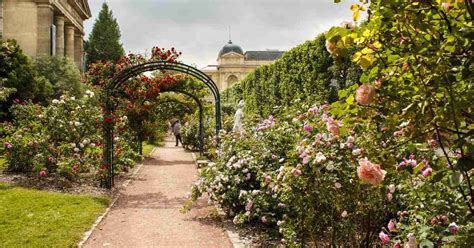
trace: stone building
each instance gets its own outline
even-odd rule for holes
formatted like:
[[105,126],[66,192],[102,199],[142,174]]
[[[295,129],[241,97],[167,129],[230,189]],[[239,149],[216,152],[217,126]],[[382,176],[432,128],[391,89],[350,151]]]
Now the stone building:
[[259,66],[269,64],[281,57],[284,52],[282,51],[271,50],[261,51],[247,51],[244,53],[241,47],[232,43],[230,40],[219,52],[217,60],[217,65],[210,65],[202,69],[202,71],[212,78],[217,85],[220,91],[222,91],[244,78],[248,74],[254,71]]
[[83,50],[84,30],[83,22],[91,17],[91,13],[87,0],[0,0],[0,36],[4,39],[15,39],[25,53],[32,57],[45,56],[66,56],[74,60],[79,68],[83,69],[83,61],[84,54]]

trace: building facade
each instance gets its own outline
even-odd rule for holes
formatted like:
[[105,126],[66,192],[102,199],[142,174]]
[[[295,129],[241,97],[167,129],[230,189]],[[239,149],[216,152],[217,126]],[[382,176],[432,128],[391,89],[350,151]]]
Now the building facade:
[[263,51],[247,51],[244,53],[241,47],[232,43],[230,40],[219,52],[217,60],[217,65],[210,65],[202,69],[202,71],[212,78],[217,85],[220,91],[222,91],[244,78],[248,74],[254,71],[259,66],[269,64],[281,57],[284,52],[282,51],[269,50]]
[[84,29],[83,22],[91,17],[91,13],[87,0],[0,0],[0,37],[3,39],[15,39],[26,54],[32,57],[45,56],[66,56],[74,60],[78,67],[82,70],[84,59],[83,45],[84,37]]

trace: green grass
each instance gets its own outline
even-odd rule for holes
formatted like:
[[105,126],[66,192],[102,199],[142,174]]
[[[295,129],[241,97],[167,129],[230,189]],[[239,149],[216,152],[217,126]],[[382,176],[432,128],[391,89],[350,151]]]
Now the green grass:
[[143,142],[142,151],[143,152],[143,156],[148,156],[156,146],[157,145],[151,144],[146,143],[148,142]]
[[75,195],[60,193],[55,193],[16,187],[4,184],[0,184],[0,247],[70,247],[74,246],[81,240],[83,233],[89,229],[97,217],[102,213],[109,203],[109,199],[105,197],[95,197],[83,195]]

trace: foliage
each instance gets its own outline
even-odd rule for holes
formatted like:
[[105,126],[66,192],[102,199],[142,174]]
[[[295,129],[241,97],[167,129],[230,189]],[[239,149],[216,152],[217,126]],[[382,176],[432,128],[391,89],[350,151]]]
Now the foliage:
[[44,77],[38,76],[31,64],[29,59],[23,52],[14,40],[10,40],[6,41],[1,41],[0,48],[0,82],[2,90],[2,99],[6,100],[1,106],[2,115],[6,115],[10,106],[12,105],[14,100],[21,101],[26,101],[30,100],[37,101],[44,101],[52,92],[52,86]]
[[472,52],[473,6],[471,1],[372,1],[366,6],[354,4],[352,8],[355,13],[370,9],[369,19],[361,28],[352,30],[333,28],[327,34],[330,51],[337,57],[350,56],[343,51],[354,47],[359,50],[350,58],[363,69],[359,87],[352,87],[338,94],[346,100],[334,104],[334,115],[353,114],[346,121],[356,124],[360,134],[371,140],[364,145],[370,159],[379,160],[400,190],[397,200],[403,205],[399,208],[402,213],[395,218],[399,224],[396,232],[381,227],[393,244],[407,242],[407,235],[421,243],[437,246],[457,241],[457,245],[462,246],[472,243],[473,238],[466,234],[472,233],[473,203],[474,196],[472,168],[473,155],[472,132],[472,101],[473,61]]
[[102,8],[96,21],[94,24],[93,29],[89,37],[86,48],[87,48],[87,64],[90,64],[101,61],[105,62],[108,61],[118,61],[125,53],[120,40],[121,35],[117,21],[113,16],[112,12],[109,8],[108,4],[104,1]]
[[[102,115],[93,92],[89,91],[81,98],[71,97],[63,95],[59,100],[53,100],[51,105],[44,107],[33,104],[18,104],[13,106],[12,111],[16,120],[6,126],[5,150],[7,170],[18,172],[36,172],[41,177],[47,176],[48,173],[56,173],[71,179],[81,174],[101,176],[103,168],[101,168],[102,156],[102,140],[98,126],[102,121]],[[134,166],[137,156],[130,149],[126,142],[120,142],[121,137],[117,137],[116,154],[118,168]]]
[[289,107],[294,99],[299,99],[324,103],[334,101],[335,90],[335,86],[331,86],[331,82],[338,82],[355,81],[359,74],[359,70],[348,61],[344,60],[334,60],[325,49],[325,39],[324,35],[319,35],[315,40],[306,42],[288,51],[278,60],[272,64],[259,67],[252,73],[247,76],[244,80],[223,92],[223,106],[235,105],[242,97],[246,103],[245,112],[249,115],[256,114],[262,117],[267,116],[273,113],[275,107]]
[[[75,245],[80,241],[83,236],[83,232],[95,221],[98,215],[102,213],[109,203],[109,199],[103,197],[81,196],[67,194],[46,192],[42,191],[27,189],[0,184],[0,220],[0,246],[5,247],[41,247],[45,246],[56,247],[70,247]],[[45,230],[56,230],[48,232],[45,236]]]
[[53,87],[54,93],[53,97],[56,98],[67,92],[70,95],[78,97],[83,94],[84,90],[84,86],[81,81],[81,75],[75,63],[69,59],[65,57],[38,57],[34,62],[34,68],[39,75],[45,77]]

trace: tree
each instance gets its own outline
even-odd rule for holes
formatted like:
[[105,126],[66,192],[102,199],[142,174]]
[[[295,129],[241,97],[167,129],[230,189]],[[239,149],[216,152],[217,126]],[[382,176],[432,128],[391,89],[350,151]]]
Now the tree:
[[114,18],[111,10],[109,10],[109,6],[104,2],[102,6],[102,9],[95,23],[94,24],[92,32],[89,37],[89,41],[87,43],[86,51],[88,55],[87,64],[90,64],[99,61],[116,61],[125,54],[124,50],[120,41],[121,36],[119,26],[117,22],[116,18]]

